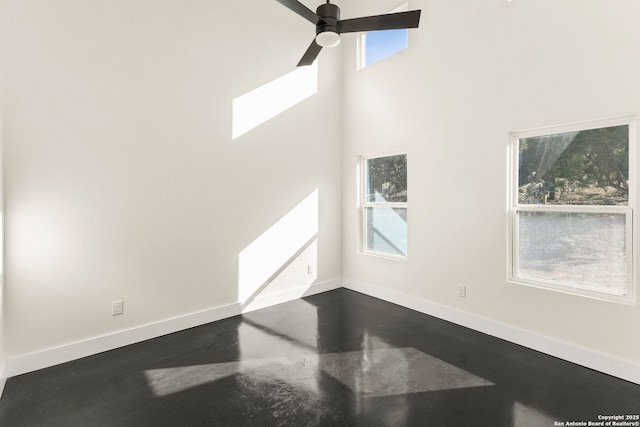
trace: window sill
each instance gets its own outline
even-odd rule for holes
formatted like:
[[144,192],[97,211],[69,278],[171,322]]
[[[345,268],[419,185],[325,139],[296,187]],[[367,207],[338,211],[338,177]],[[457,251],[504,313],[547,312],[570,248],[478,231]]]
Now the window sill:
[[506,281],[511,284],[530,287],[582,297],[593,299],[605,302],[610,302],[632,306],[636,306],[636,300],[633,291],[626,295],[621,295],[599,291],[585,289],[569,285],[563,285],[546,282],[541,282],[525,279],[518,277],[511,277]]
[[393,261],[406,262],[408,261],[407,256],[388,254],[379,252],[369,251],[360,251],[359,254],[373,257],[387,259]]

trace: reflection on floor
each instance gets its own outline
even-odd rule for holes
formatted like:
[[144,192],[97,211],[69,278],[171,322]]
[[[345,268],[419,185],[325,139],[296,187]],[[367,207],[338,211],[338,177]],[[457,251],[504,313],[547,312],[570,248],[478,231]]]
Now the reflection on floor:
[[0,425],[5,426],[301,426],[553,426],[555,421],[597,421],[598,414],[637,414],[640,410],[640,387],[404,308],[342,289],[261,310],[10,379],[0,402]]
[[465,371],[436,358],[429,356],[413,348],[391,348],[387,349],[366,349],[362,351],[330,354],[321,356],[323,369],[327,374],[348,387],[355,393],[365,396],[387,396],[404,394],[492,385],[493,384]]

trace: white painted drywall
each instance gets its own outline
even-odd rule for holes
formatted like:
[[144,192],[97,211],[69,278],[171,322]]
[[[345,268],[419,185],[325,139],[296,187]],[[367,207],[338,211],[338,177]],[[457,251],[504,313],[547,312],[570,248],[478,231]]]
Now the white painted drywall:
[[[315,34],[313,26],[275,2],[252,1],[94,0],[7,0],[0,3],[6,39],[3,121],[6,223],[6,349],[10,358],[238,302],[239,254],[314,192],[317,196],[317,235],[289,263],[274,271],[276,289],[260,288],[262,295],[310,284],[307,264],[315,261],[313,277],[318,283],[341,278],[341,84],[338,51],[324,51],[319,63],[318,93],[240,137],[232,139],[232,100],[292,71]],[[124,299],[124,315],[111,317],[111,301]]]
[[[640,340],[634,339],[640,319],[640,307],[610,303],[507,283],[507,156],[508,134],[512,131],[640,113],[640,2],[633,0],[512,0],[411,0],[410,9],[423,9],[420,29],[410,32],[408,50],[356,72],[355,35],[346,36],[343,44],[344,92],[344,250],[343,270],[344,280],[366,283],[466,312],[635,363],[640,363]],[[357,172],[358,156],[406,149],[409,165],[409,255],[406,263],[359,255],[359,215],[357,201]],[[353,0],[342,10],[345,18],[396,7],[398,2]],[[457,284],[467,285],[467,298],[457,298]]]
[[[4,300],[4,240],[3,236],[4,232],[4,198],[3,191],[4,187],[3,182],[4,177],[3,164],[3,119],[2,121],[3,101],[2,92],[0,92],[0,398],[4,389],[4,385],[6,381],[6,363],[7,359],[5,351]],[[3,52],[5,44],[3,41],[1,30],[0,31],[0,82],[4,81],[3,69],[3,59],[4,57]],[[0,28],[3,28],[3,22],[0,16]],[[0,1],[0,8],[3,6]]]
[[[5,318],[7,355],[15,357],[233,303],[237,300],[239,254],[318,189],[318,235],[261,291],[278,292],[309,280],[306,264],[317,262],[317,282],[347,277],[624,359],[640,362],[640,344],[623,336],[640,320],[639,309],[506,284],[506,151],[508,131],[638,113],[640,106],[639,4],[634,0],[568,0],[561,2],[549,0],[411,0],[410,8],[423,8],[421,29],[410,32],[410,49],[361,71],[355,72],[355,35],[342,36],[343,77],[335,70],[342,65],[338,50],[322,52],[318,93],[240,138],[231,140],[231,100],[290,72],[313,36],[309,24],[275,3],[244,0],[229,2],[194,1],[4,0],[0,2],[6,77],[2,83],[5,156],[6,260]],[[359,255],[356,174],[358,155],[406,149],[410,167],[409,260],[405,263]],[[394,9],[399,2],[351,0],[342,4],[345,18]],[[125,300],[125,316],[110,317],[110,302]],[[467,285],[467,299],[455,297],[458,283]],[[279,25],[264,25],[264,18],[275,19]]]
[[[2,98],[0,94],[0,398],[4,389],[4,384],[6,380],[6,363],[7,359],[5,349],[5,343],[4,300],[4,242],[3,233],[4,229],[3,222],[4,215],[3,196],[3,180],[2,155],[3,151],[2,128]],[[2,80],[2,71],[0,71],[0,82]],[[2,69],[2,62],[0,58],[0,70]]]

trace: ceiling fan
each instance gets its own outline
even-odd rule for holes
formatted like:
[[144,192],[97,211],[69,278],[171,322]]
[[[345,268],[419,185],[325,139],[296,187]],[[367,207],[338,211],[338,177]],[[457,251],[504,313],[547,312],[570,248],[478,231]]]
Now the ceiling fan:
[[332,47],[340,44],[340,34],[345,33],[410,28],[418,28],[421,10],[416,10],[372,16],[342,20],[340,18],[340,8],[336,5],[327,0],[326,4],[322,4],[317,8],[315,13],[297,0],[275,0],[286,7],[316,25],[316,36],[300,61],[296,66],[304,66],[311,65],[315,60],[323,47]]

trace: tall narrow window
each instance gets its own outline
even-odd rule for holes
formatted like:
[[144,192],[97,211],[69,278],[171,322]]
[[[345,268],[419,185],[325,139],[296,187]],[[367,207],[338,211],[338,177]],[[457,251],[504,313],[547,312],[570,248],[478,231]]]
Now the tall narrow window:
[[[358,37],[358,55],[357,68],[361,69],[389,56],[408,48],[408,29],[395,29],[393,30],[385,30],[360,33]],[[402,12],[409,10],[407,2],[390,13]]]
[[511,252],[510,280],[521,283],[615,301],[630,302],[634,301],[632,214],[634,203],[635,182],[630,179],[630,171],[635,169],[634,161],[635,126],[631,120],[626,119],[512,134],[512,150],[513,154]]
[[407,256],[407,154],[399,154],[382,157],[371,157],[363,158],[363,192],[362,203],[363,225],[363,252],[402,258]]

